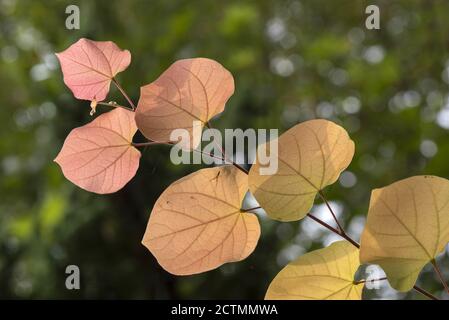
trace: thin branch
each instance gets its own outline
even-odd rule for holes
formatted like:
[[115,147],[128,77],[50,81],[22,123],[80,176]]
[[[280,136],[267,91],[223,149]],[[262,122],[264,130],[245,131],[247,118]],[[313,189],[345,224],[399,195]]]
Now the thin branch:
[[318,193],[321,198],[324,202],[334,219],[342,235],[346,233],[341,225],[338,220],[329,203],[321,190]]
[[115,78],[112,78],[112,81],[125,98],[127,100],[131,107],[133,111],[137,108],[136,107],[135,105],[124,90]]
[[447,293],[449,293],[449,288],[441,272],[440,268],[439,268],[437,263],[435,259],[432,259],[431,262],[436,273],[439,279],[443,285]]

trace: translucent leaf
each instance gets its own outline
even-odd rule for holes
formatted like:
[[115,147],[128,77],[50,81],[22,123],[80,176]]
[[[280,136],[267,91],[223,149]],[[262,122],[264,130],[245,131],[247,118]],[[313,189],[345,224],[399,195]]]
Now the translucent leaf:
[[271,283],[266,294],[265,299],[272,300],[360,300],[364,284],[360,283],[356,284],[354,280],[355,273],[359,267],[359,250],[347,241],[340,241],[332,244],[326,248],[310,252],[300,257],[296,260],[290,263],[283,269],[278,274]]
[[70,88],[75,97],[79,99],[101,101],[105,99],[109,91],[111,81],[114,76],[128,67],[131,61],[131,53],[127,50],[122,50],[114,43],[110,41],[93,41],[88,39],[82,38],[63,52],[56,54],[61,64],[65,84]]
[[137,129],[134,119],[134,112],[118,108],[99,116],[87,125],[73,129],[67,137],[62,148],[55,160],[60,166],[66,178],[78,186],[88,191],[103,194],[116,192],[124,186],[135,174],[138,168],[141,153],[131,145],[133,137]]
[[[330,121],[319,119],[304,122],[293,127],[278,138],[278,168],[277,173],[270,175],[260,175],[260,168],[264,167],[257,161],[251,168],[249,175],[249,188],[257,200],[271,218],[283,221],[290,221],[302,219],[308,213],[312,206],[317,193],[325,187],[335,182],[341,173],[350,163],[354,154],[354,143],[343,128]],[[266,148],[269,150],[269,143]]]
[[260,235],[260,227],[256,215],[240,211],[243,198],[248,189],[246,175],[231,165],[219,167],[203,169],[189,175],[175,182],[166,189],[157,201],[152,211],[142,243],[150,250],[164,269],[173,274],[182,275],[194,274],[210,270],[218,267],[225,263],[243,260],[254,250]]
[[366,227],[363,232],[361,242],[361,263],[379,264],[386,273],[390,283],[396,290],[407,291],[413,287],[420,272],[424,266],[442,252],[449,241],[449,180],[434,176],[415,176],[394,183],[384,188],[376,189],[372,191]]
[[[191,137],[190,147],[196,147],[200,141],[201,129],[207,121],[224,110],[225,104],[234,91],[234,81],[231,73],[216,61],[204,58],[180,60],[171,65],[159,78],[152,83],[141,88],[141,94],[136,113],[136,121],[139,129],[148,139],[156,141],[176,141],[169,138],[174,129],[186,129]],[[201,127],[193,131],[193,121],[198,121]]]

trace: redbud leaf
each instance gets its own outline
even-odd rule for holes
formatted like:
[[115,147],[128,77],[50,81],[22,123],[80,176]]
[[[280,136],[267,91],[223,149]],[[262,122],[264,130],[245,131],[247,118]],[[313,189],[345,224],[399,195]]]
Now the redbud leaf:
[[367,222],[361,238],[360,258],[362,263],[378,264],[383,268],[392,287],[400,291],[407,291],[412,289],[423,267],[443,252],[449,241],[449,180],[435,176],[414,176],[394,183],[386,187],[373,190],[371,196]]
[[256,214],[241,211],[242,201],[248,189],[247,178],[245,174],[231,165],[199,170],[175,182],[164,191],[157,201],[152,211],[142,243],[150,250],[164,269],[172,274],[181,275],[186,275],[199,273],[214,269],[225,263],[239,261],[244,259],[255,250],[260,234],[260,227]]
[[[305,217],[313,205],[317,193],[337,180],[341,172],[348,167],[354,154],[354,143],[344,128],[330,121],[322,119],[315,119],[298,124],[283,134],[278,139],[278,169],[275,174],[267,175],[261,175],[260,168],[264,166],[257,160],[250,170],[249,177],[249,187],[254,196],[272,219],[283,221],[290,221],[299,220]],[[269,142],[266,149],[269,150]]]
[[347,241],[338,241],[325,248],[310,252],[300,257],[296,260],[290,263],[279,272],[270,284],[266,294],[265,299],[270,300],[361,300],[364,283],[355,281],[355,274],[360,265],[359,258],[359,250]]
[[[185,129],[189,132],[191,141],[189,146],[196,147],[200,140],[201,129],[207,121],[224,110],[225,104],[234,91],[234,81],[231,73],[216,61],[204,58],[196,58],[180,60],[171,65],[157,80],[141,88],[141,94],[136,113],[136,120],[139,130],[149,139],[155,141],[176,141],[169,138],[174,129]],[[193,129],[193,121],[198,121],[201,127],[199,131]]]
[[68,48],[64,51],[56,54],[60,62],[64,78],[64,82],[70,89],[76,98],[86,100],[104,101],[109,91],[111,80],[120,72],[126,69],[129,65],[131,61],[131,53],[127,50],[122,50],[114,43],[110,41],[93,41],[88,39],[82,38]]
[[132,138],[137,130],[133,113],[120,107],[99,116],[87,125],[73,129],[67,137],[61,150],[55,160],[60,166],[65,177],[76,185],[88,191],[101,194],[113,193],[119,190],[132,179],[138,168],[141,154],[132,144]]

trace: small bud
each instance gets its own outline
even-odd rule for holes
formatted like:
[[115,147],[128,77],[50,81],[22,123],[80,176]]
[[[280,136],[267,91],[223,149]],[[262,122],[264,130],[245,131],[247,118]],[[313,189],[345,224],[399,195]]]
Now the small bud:
[[94,98],[91,102],[90,107],[91,107],[90,116],[93,116],[95,114],[97,105],[97,102]]

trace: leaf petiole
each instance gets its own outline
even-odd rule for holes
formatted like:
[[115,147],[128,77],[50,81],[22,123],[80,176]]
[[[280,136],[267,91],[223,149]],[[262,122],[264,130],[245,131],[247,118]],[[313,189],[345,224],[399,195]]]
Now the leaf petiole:
[[431,263],[440,281],[443,285],[447,293],[449,293],[449,288],[445,280],[444,279],[440,269],[435,259],[433,259],[432,258]]
[[354,281],[355,286],[356,285],[368,282],[372,282],[379,281],[387,280],[387,277],[384,277],[375,279],[366,280],[368,279],[363,279],[358,281]]
[[97,102],[97,105],[110,106],[108,107],[118,108],[122,108],[130,111],[134,111],[133,109],[120,105],[119,105],[115,102],[113,101],[109,101],[111,102]]
[[125,98],[127,100],[131,107],[132,111],[135,111],[136,107],[132,100],[130,98],[125,91],[118,82],[115,78],[112,78],[112,81]]

